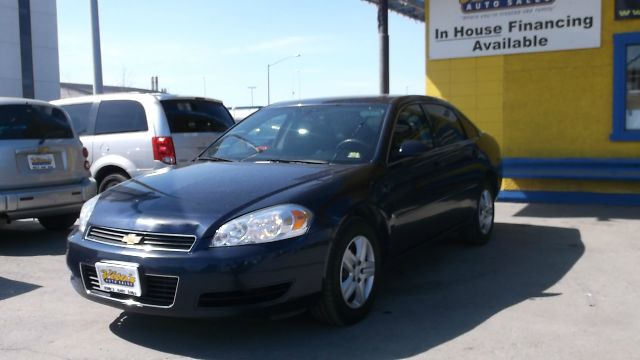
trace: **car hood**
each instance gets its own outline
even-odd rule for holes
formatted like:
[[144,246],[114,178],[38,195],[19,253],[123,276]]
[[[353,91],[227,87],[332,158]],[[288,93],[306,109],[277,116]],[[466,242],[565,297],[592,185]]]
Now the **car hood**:
[[301,185],[316,181],[324,182],[340,171],[335,166],[265,163],[243,163],[239,162],[227,163],[216,162],[196,164],[185,168],[152,174],[130,180],[102,194],[90,219],[90,225],[151,232],[192,234],[201,235],[208,229],[243,213],[245,209],[272,196]]

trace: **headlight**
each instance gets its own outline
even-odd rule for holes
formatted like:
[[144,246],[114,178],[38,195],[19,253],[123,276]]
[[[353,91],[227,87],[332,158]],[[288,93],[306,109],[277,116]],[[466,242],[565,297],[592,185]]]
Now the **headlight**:
[[87,224],[99,198],[99,195],[97,195],[92,198],[84,203],[81,210],[79,217],[79,228],[78,226],[79,231],[84,232],[86,229]]
[[301,206],[290,204],[286,204],[262,209],[242,216],[228,222],[221,226],[217,231],[210,245],[212,247],[232,246],[263,243],[286,239],[301,235],[307,232],[311,223],[312,214],[309,210]]

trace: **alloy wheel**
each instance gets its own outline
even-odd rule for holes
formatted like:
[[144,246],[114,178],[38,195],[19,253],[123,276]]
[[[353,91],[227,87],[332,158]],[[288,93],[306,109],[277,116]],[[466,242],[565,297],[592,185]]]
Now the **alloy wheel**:
[[492,194],[489,190],[485,189],[482,193],[479,200],[478,208],[479,226],[480,230],[483,235],[487,235],[490,231],[493,223],[494,211],[494,206]]
[[352,239],[346,249],[342,259],[341,272],[341,290],[343,299],[348,306],[353,309],[357,309],[363,306],[371,294],[375,279],[375,257],[372,245],[367,237],[360,235]]

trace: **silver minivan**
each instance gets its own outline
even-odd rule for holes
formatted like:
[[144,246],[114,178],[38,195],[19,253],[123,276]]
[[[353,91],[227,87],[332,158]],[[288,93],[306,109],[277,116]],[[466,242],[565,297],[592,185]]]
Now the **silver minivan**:
[[205,98],[180,96],[163,93],[119,93],[63,99],[51,102],[60,106],[68,113],[81,140],[89,150],[89,160],[92,164],[91,172],[98,184],[99,193],[128,179],[164,168],[173,168],[189,165],[194,158],[233,124],[234,120],[221,101]]
[[88,153],[74,132],[69,120],[60,108],[43,101],[15,98],[0,98],[0,222],[26,218],[37,218],[44,227],[51,230],[61,230],[69,228],[76,221],[82,204],[96,194],[96,185],[89,172]]

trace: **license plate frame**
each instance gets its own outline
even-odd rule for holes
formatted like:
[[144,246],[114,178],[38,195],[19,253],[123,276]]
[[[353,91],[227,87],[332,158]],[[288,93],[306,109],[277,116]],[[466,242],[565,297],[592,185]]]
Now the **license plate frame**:
[[142,287],[140,281],[140,267],[138,264],[130,263],[103,261],[95,263],[95,264],[100,290],[113,293],[139,297],[142,295]]
[[56,167],[55,159],[54,154],[47,153],[49,154],[31,154],[27,155],[28,163],[30,170],[49,170],[57,168]]

